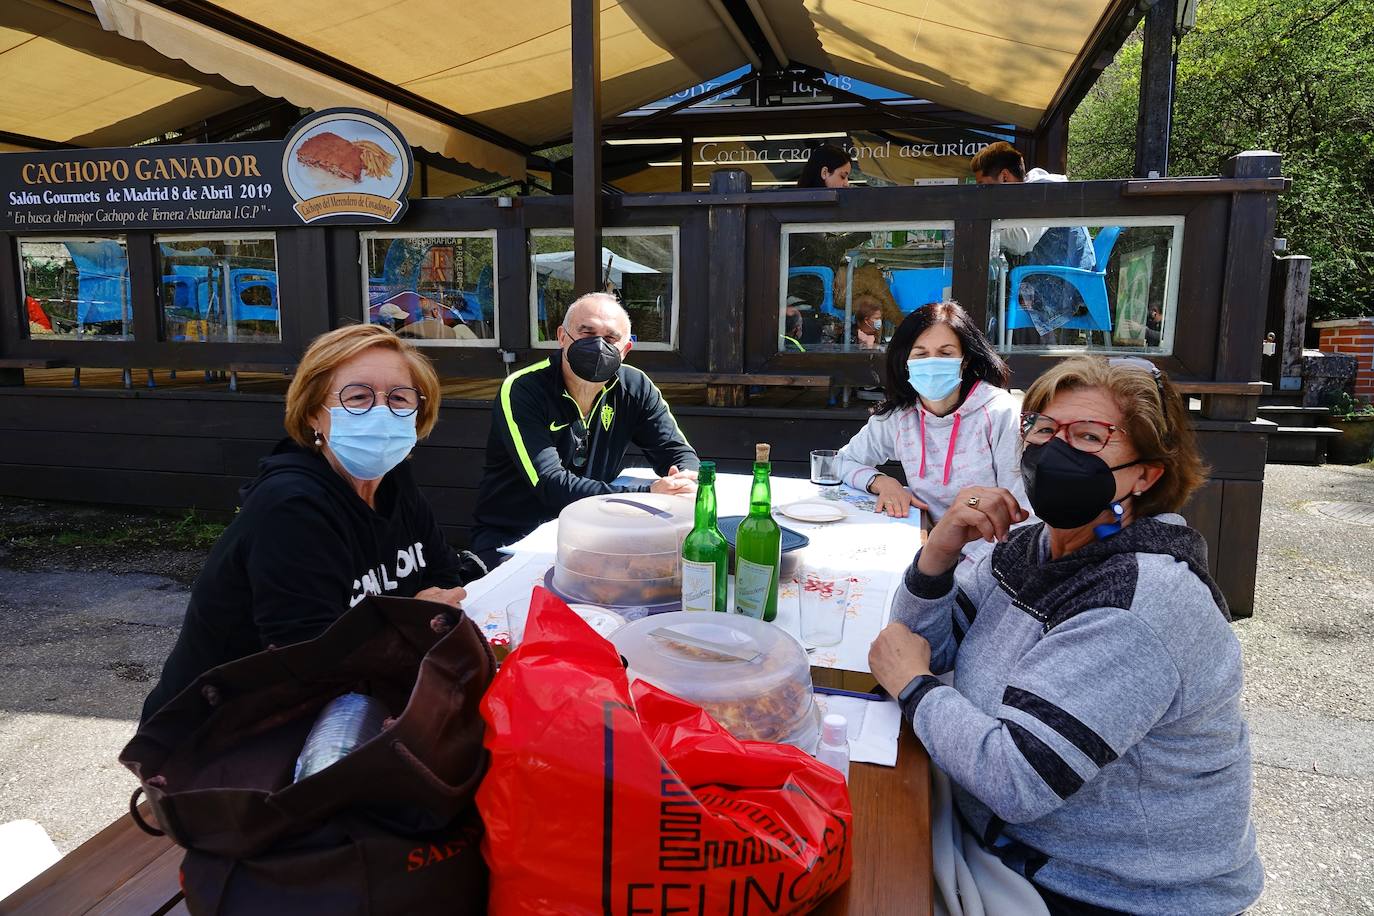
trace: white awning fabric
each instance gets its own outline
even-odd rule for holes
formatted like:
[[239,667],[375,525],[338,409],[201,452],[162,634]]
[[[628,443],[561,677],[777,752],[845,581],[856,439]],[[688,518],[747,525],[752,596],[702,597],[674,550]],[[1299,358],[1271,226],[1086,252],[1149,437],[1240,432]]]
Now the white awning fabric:
[[259,96],[166,58],[147,47],[102,30],[95,17],[48,0],[7,0],[0,9],[0,130],[20,136],[83,146],[119,146],[137,143],[253,101]]
[[[358,107],[376,112],[393,122],[410,144],[502,175],[523,176],[525,164],[524,156],[360,90],[342,82],[142,0],[94,0],[104,22],[121,35],[144,43],[168,57],[186,62],[199,71],[215,74],[239,86],[250,86],[266,96],[283,98],[303,108]],[[273,6],[292,11],[318,7],[317,13],[337,19],[339,10],[350,4],[335,1],[324,3],[284,3],[274,0]],[[384,45],[383,34],[364,30],[355,36],[361,46]],[[417,21],[411,25],[422,31],[426,29]]]

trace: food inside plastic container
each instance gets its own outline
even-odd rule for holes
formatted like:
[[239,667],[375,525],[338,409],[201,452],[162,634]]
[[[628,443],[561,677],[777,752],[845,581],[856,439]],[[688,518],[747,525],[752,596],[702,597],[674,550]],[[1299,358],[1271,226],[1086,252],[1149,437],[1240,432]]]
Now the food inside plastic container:
[[580,500],[567,506],[559,515],[556,559],[551,583],[555,591],[568,600],[613,608],[645,607],[679,601],[681,590],[680,548],[693,523],[693,505],[690,500],[657,494],[635,493],[598,496]]
[[644,680],[699,705],[737,738],[792,744],[811,754],[816,750],[819,733],[819,717],[813,694],[809,663],[804,649],[789,633],[775,625],[741,615],[675,611],[634,621],[617,631],[611,641],[628,662],[630,678]]

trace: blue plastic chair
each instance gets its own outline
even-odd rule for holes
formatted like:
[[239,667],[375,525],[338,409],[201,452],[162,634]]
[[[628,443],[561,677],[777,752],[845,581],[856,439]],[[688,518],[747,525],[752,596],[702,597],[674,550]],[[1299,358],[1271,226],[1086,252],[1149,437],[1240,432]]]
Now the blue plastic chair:
[[78,295],[77,322],[79,326],[97,323],[121,321],[127,324],[132,322],[127,254],[123,246],[111,240],[70,241],[64,244],[78,272]]
[[[277,276],[275,271],[249,268],[240,268],[230,270],[230,287],[234,302],[234,320],[255,320],[276,322],[279,316],[279,308]],[[245,302],[244,294],[253,289],[266,289],[270,305]]]
[[943,301],[944,297],[944,290],[952,285],[952,268],[941,268],[894,269],[890,276],[889,285],[894,298],[903,313],[909,313],[926,305]]
[[789,267],[788,274],[789,283],[794,277],[805,276],[814,276],[821,282],[823,290],[823,299],[819,306],[820,312],[832,315],[843,315],[842,310],[837,310],[833,297],[834,277],[834,271],[829,268],[818,266]]
[[1059,278],[1077,290],[1087,308],[1087,314],[1073,317],[1060,327],[1108,332],[1112,331],[1112,318],[1107,297],[1106,270],[1113,249],[1123,228],[1118,226],[1102,227],[1094,240],[1095,270],[1087,270],[1057,265],[1026,265],[1015,268],[1010,272],[1007,328],[1014,329],[1034,326],[1031,318],[1020,305],[1018,293],[1022,283],[1030,276],[1045,276]]

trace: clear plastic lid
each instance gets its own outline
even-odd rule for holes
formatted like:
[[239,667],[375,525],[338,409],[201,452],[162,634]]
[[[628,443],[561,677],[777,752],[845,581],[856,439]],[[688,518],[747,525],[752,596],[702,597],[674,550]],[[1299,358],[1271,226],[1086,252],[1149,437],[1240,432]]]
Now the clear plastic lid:
[[738,738],[814,745],[818,726],[808,659],[802,646],[789,633],[775,625],[742,615],[701,612],[674,612],[633,620],[610,639],[628,663],[630,677],[642,679],[705,708],[716,720]]
[[[558,530],[558,551],[560,559],[573,550],[609,557],[677,554],[694,521],[694,503],[688,499],[649,493],[626,493],[589,497],[570,504],[560,512]],[[613,576],[611,570],[587,570],[581,571]]]

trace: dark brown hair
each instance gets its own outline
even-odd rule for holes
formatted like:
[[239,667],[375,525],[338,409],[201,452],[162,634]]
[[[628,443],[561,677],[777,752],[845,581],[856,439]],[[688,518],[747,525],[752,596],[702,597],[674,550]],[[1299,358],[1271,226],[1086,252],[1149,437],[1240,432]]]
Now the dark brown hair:
[[1000,174],[1003,169],[1009,170],[1020,181],[1024,181],[1026,172],[1023,154],[1008,142],[999,141],[989,145],[977,153],[972,159],[971,168],[975,175],[987,177],[994,177]]
[[960,403],[979,380],[1004,388],[1009,377],[1008,367],[967,313],[956,301],[946,301],[927,305],[913,311],[896,327],[886,353],[884,386],[886,398],[874,411],[880,415],[916,404],[920,398],[908,379],[907,363],[911,349],[921,334],[936,324],[946,324],[959,339],[963,355],[963,366]]
[[832,144],[823,144],[813,150],[803,167],[797,184],[797,188],[824,188],[825,184],[821,174],[822,167],[832,172],[852,162],[851,156],[842,149]]

